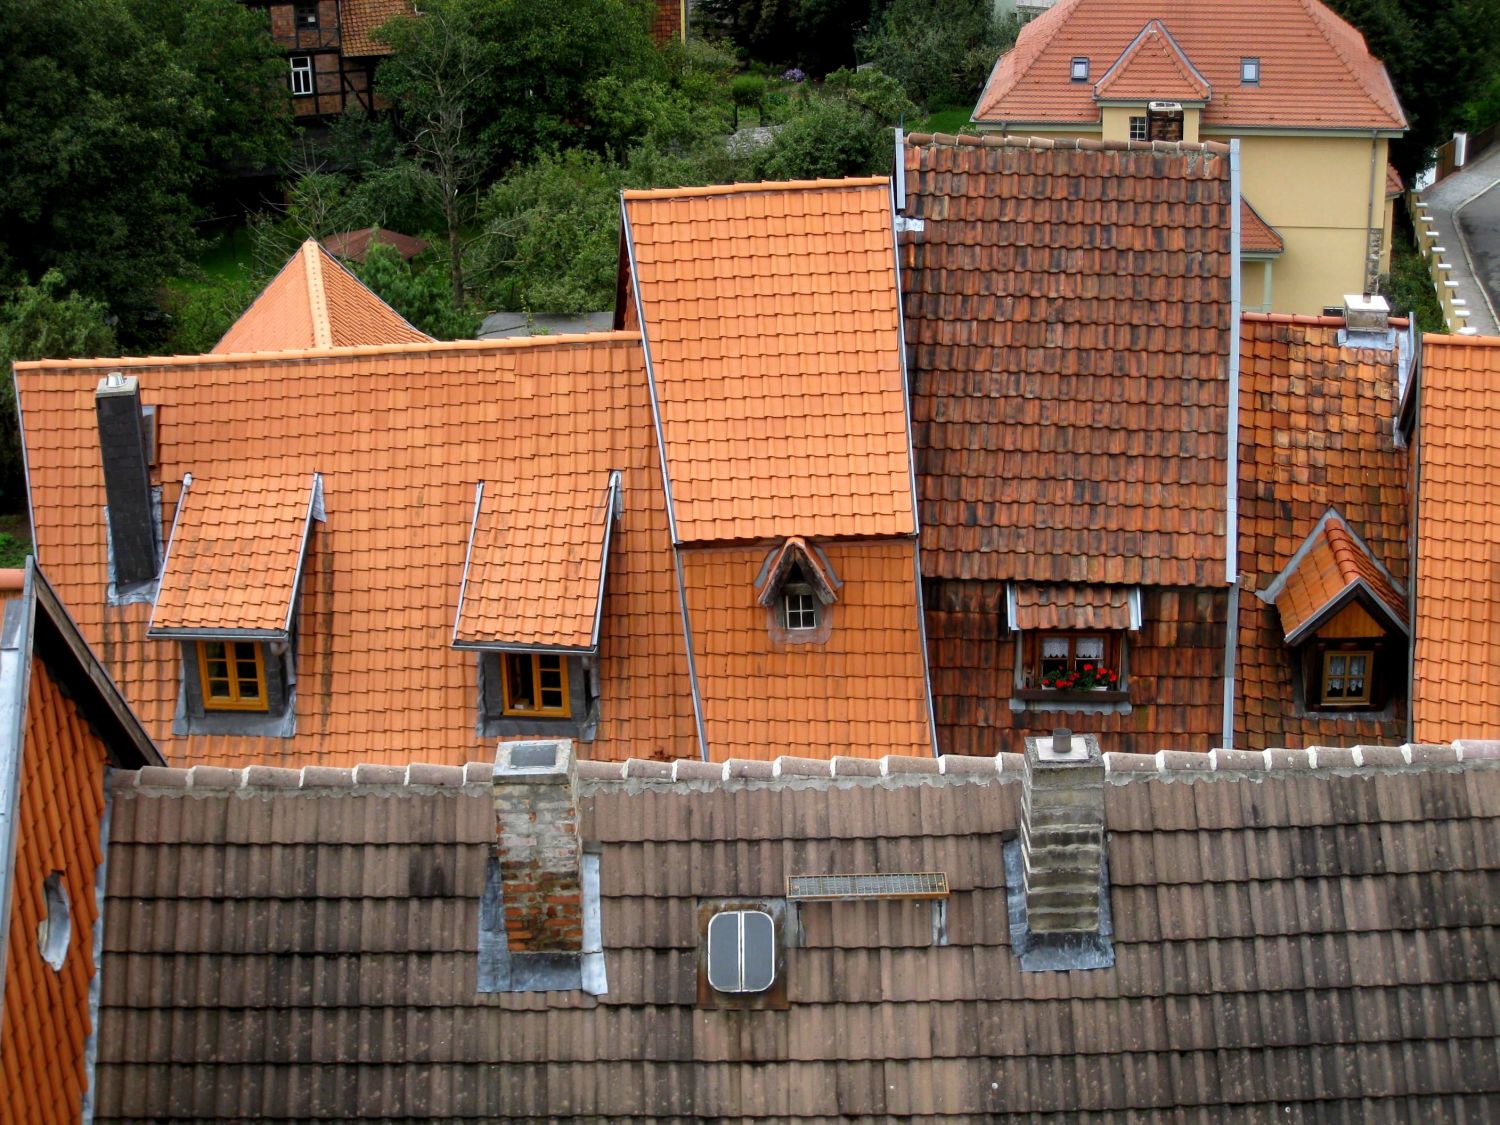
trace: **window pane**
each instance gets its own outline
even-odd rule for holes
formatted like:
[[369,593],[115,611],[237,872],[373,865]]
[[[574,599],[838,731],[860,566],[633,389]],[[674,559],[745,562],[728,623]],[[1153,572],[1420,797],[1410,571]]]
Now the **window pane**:
[[207,689],[208,696],[213,699],[232,699],[228,679],[212,679],[208,680]]
[[1075,642],[1075,650],[1076,660],[1094,663],[1102,662],[1104,651],[1104,639],[1100,637],[1078,637]]
[[512,710],[532,710],[535,706],[535,688],[533,680],[533,669],[531,657],[524,654],[505,654],[506,670],[507,705]]
[[758,911],[743,912],[743,990],[747,992],[763,991],[772,985],[775,975],[775,955],[774,922],[768,914]]
[[716,915],[710,919],[708,927],[708,975],[710,986],[719,991],[736,992],[741,990],[740,963],[740,912],[725,912]]
[[1330,678],[1341,678],[1345,675],[1347,658],[1342,655],[1331,655],[1329,658],[1329,672]]

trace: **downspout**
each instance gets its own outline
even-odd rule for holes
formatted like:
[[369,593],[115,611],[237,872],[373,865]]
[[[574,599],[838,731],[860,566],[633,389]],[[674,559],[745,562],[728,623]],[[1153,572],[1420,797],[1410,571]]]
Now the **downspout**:
[[906,186],[904,164],[905,134],[901,126],[895,128],[895,172],[891,188],[893,265],[899,350],[913,519],[912,534],[916,615],[924,683],[925,708],[933,756],[941,756],[931,682],[931,670],[926,626],[920,548],[920,512],[919,489],[915,463],[914,434],[911,405],[912,391],[908,368],[907,347],[904,326],[904,293],[900,263],[900,241],[901,220],[906,204]]
[[1231,319],[1228,354],[1228,386],[1225,580],[1229,588],[1228,596],[1224,666],[1223,747],[1230,748],[1234,746],[1235,717],[1237,621],[1239,598],[1237,559],[1238,543],[1240,342],[1241,334],[1241,224],[1240,220],[1241,154],[1239,138],[1230,138],[1230,218],[1232,263],[1231,272]]
[[701,760],[710,761],[709,745],[706,736],[701,697],[696,670],[688,605],[680,552],[680,544],[671,487],[652,358],[648,337],[646,316],[639,288],[639,273],[635,259],[628,211],[621,193],[622,240],[628,256],[631,282],[647,377],[654,427],[656,435],[662,486],[667,512],[692,702]]
[[[1380,256],[1377,252],[1372,262],[1370,258],[1371,244],[1369,233],[1376,229],[1375,218],[1376,179],[1378,168],[1378,130],[1371,129],[1371,169],[1369,186],[1369,199],[1367,205],[1366,256],[1365,271],[1361,279],[1362,286],[1361,292],[1373,292],[1374,287],[1370,282],[1378,276]],[[1379,225],[1382,235],[1382,250],[1384,245],[1384,225],[1383,216]],[[1385,195],[1381,192],[1382,202]]]

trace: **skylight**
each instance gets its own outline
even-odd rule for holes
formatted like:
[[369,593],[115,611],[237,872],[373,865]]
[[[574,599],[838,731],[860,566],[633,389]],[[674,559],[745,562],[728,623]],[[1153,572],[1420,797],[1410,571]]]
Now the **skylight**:
[[1240,61],[1241,84],[1258,84],[1260,80],[1260,57],[1243,57]]
[[1088,80],[1090,71],[1090,62],[1088,57],[1072,57],[1070,65],[1070,76],[1072,81],[1081,82]]

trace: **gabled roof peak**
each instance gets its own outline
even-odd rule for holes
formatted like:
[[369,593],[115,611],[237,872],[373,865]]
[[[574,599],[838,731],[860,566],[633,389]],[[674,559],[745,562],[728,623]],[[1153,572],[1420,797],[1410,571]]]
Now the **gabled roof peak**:
[[1198,70],[1161,20],[1153,18],[1145,25],[1094,87],[1094,98],[1101,101],[1170,100],[1207,103],[1211,97],[1211,85]]
[[430,343],[432,338],[416,329],[347,270],[315,240],[305,240],[287,263],[213,349],[214,354],[318,349],[363,344]]

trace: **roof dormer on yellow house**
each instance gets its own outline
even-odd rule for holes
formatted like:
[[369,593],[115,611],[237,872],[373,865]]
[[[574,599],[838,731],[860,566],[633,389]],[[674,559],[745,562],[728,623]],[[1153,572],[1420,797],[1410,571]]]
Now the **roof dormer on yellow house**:
[[1241,303],[1245,310],[1316,314],[1340,303],[1344,293],[1371,291],[1389,268],[1392,204],[1402,185],[1388,166],[1388,142],[1403,133],[1407,124],[1387,73],[1356,31],[1317,0],[1124,0],[1062,0],[1024,28],[1014,48],[1000,57],[972,115],[979,130],[1014,135],[1089,137],[1110,141],[1240,141]]

